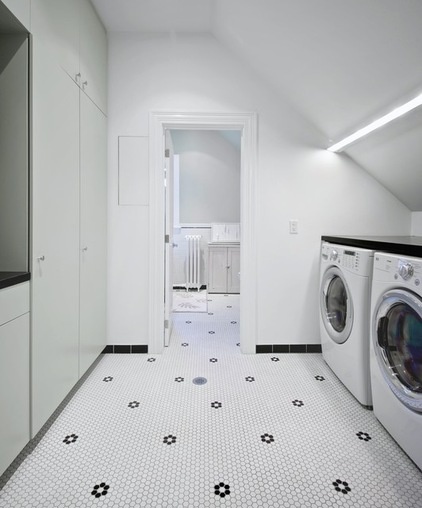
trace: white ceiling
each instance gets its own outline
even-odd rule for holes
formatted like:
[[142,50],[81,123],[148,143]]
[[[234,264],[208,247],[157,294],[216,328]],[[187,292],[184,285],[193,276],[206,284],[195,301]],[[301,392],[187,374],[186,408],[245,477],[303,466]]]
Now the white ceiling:
[[[182,32],[209,32],[246,62],[326,136],[328,146],[330,139],[336,141],[380,115],[388,112],[396,106],[422,92],[422,0],[241,0],[92,0],[107,29],[113,31]],[[391,191],[412,210],[422,210],[422,197],[421,172],[422,151],[420,115],[414,115],[360,143],[345,151]]]

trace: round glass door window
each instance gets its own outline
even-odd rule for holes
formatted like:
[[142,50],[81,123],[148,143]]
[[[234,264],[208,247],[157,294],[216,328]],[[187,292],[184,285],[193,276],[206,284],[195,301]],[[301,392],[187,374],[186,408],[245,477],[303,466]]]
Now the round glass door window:
[[325,274],[322,282],[321,295],[321,308],[322,318],[326,329],[332,339],[338,343],[344,343],[348,338],[351,331],[353,319],[353,310],[351,302],[350,295],[347,285],[340,271],[337,267],[331,267]]
[[374,337],[376,337],[375,351],[384,376],[393,391],[402,402],[415,411],[422,412],[422,302],[417,295],[403,290],[393,290],[384,295],[379,305],[375,322],[376,326]]

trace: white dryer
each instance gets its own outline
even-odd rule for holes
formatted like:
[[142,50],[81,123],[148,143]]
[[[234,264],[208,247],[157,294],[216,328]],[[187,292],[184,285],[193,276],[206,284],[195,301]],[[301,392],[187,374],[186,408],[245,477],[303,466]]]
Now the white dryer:
[[368,407],[372,407],[369,366],[369,318],[371,281],[374,251],[370,250],[322,242],[321,246],[320,267],[320,332],[323,358],[341,381],[361,404]]
[[382,253],[375,253],[371,303],[371,329],[370,362],[374,412],[377,418],[397,442],[417,465],[422,469],[422,293],[422,259]]

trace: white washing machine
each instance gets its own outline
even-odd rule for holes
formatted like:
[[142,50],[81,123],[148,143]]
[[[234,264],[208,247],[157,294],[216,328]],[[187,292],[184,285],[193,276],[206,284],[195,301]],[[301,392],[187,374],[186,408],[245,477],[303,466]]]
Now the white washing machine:
[[397,442],[417,465],[422,470],[422,286],[422,259],[382,253],[376,253],[374,257],[374,266],[371,305],[371,328],[370,363],[374,412],[377,418]]
[[320,261],[320,327],[322,351],[323,357],[326,362],[346,387],[363,406],[372,407],[369,365],[370,301],[371,281],[374,251],[370,250],[322,242]]

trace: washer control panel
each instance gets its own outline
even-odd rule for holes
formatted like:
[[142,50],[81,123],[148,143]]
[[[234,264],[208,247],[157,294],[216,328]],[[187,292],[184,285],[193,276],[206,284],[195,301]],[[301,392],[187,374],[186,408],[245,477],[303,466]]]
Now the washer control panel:
[[398,256],[392,256],[385,254],[380,254],[376,253],[374,260],[374,269],[376,269],[378,273],[383,273],[382,280],[393,280],[398,282],[405,283],[410,286],[420,286],[422,279],[422,260],[417,258],[402,258]]

